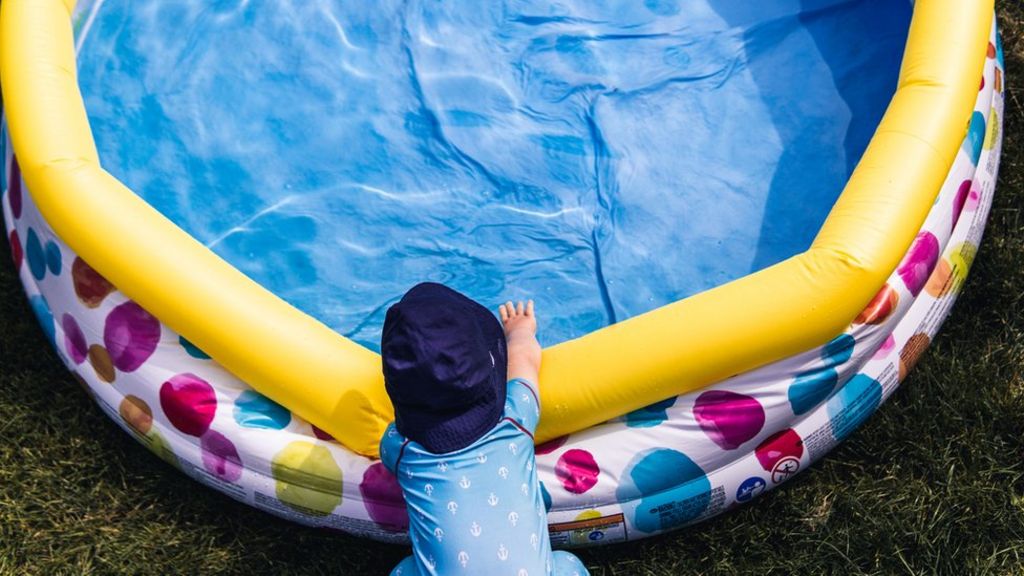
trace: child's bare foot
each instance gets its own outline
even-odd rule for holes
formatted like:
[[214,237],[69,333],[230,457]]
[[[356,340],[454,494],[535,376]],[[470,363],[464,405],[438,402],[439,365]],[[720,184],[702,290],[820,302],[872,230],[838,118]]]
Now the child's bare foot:
[[509,301],[499,307],[499,312],[506,336],[508,355],[508,379],[522,378],[536,384],[538,377],[541,359],[541,349],[536,337],[537,326],[533,301],[529,300],[526,304],[521,301],[516,305]]

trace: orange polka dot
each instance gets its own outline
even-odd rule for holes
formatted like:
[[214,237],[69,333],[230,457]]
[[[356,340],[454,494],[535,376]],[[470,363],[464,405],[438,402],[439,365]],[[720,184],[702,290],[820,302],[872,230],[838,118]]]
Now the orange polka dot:
[[147,434],[151,429],[153,420],[152,411],[150,407],[141,399],[135,396],[128,395],[121,402],[119,408],[119,413],[123,420],[133,429],[137,432],[143,435]]
[[899,378],[901,382],[914,367],[930,344],[930,337],[922,332],[911,337],[903,348],[900,353],[899,366]]
[[876,325],[881,324],[890,317],[897,307],[899,300],[899,296],[895,289],[887,283],[875,296],[863,311],[854,320],[854,324],[869,324]]
[[72,265],[72,272],[73,284],[76,295],[87,308],[96,308],[109,294],[115,290],[114,286],[79,257],[76,257]]
[[90,364],[93,368],[99,378],[105,382],[110,383],[114,382],[116,376],[116,372],[112,360],[106,350],[102,345],[94,344],[89,347],[87,356]]
[[950,290],[952,286],[952,267],[945,258],[941,258],[925,286],[926,292],[933,297],[938,298],[947,294]]

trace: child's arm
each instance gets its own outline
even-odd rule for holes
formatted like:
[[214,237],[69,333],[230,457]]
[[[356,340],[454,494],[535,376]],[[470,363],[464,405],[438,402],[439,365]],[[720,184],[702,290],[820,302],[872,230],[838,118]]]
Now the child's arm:
[[507,380],[519,378],[525,380],[534,386],[540,386],[538,381],[541,362],[541,348],[536,338],[536,320],[534,312],[534,304],[531,299],[526,305],[521,301],[516,306],[510,301],[499,307],[499,312],[506,336],[508,363]]
[[397,430],[393,421],[386,429],[379,445],[380,458],[385,467],[393,474],[397,476],[397,465],[406,440]]

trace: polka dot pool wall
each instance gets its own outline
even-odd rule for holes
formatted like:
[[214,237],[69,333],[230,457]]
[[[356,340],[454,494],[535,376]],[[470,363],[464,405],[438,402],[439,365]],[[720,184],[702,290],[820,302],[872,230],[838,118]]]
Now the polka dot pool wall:
[[[706,519],[768,491],[804,469],[857,429],[895,389],[927,348],[956,299],[976,253],[993,196],[1001,146],[1004,75],[994,28],[981,88],[965,141],[924,225],[899,266],[848,329],[827,344],[689,394],[661,401],[615,420],[538,446],[538,468],[555,546],[582,546],[642,538]],[[5,142],[2,206],[13,261],[46,339],[94,400],[117,422],[164,460],[198,481],[258,508],[304,524],[332,528],[385,541],[405,541],[408,519],[397,482],[379,462],[354,454],[327,435],[229,374],[205,353],[129,299],[55,235],[32,203],[9,144]]]

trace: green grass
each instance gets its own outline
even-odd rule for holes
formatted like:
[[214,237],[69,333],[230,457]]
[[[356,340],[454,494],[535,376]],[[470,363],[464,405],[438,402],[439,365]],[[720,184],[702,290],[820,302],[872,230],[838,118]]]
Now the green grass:
[[[986,237],[964,293],[936,342],[903,386],[865,426],[823,460],[780,489],[749,505],[699,526],[649,540],[579,553],[594,574],[1024,574],[1024,244],[1022,138],[1024,111],[1014,89],[1024,57],[1024,7],[1004,0],[999,7],[1010,77],[1001,178]],[[0,574],[385,574],[408,550],[296,526],[237,503],[186,478],[126,435],[86,398],[43,339],[3,248],[0,252]]]

